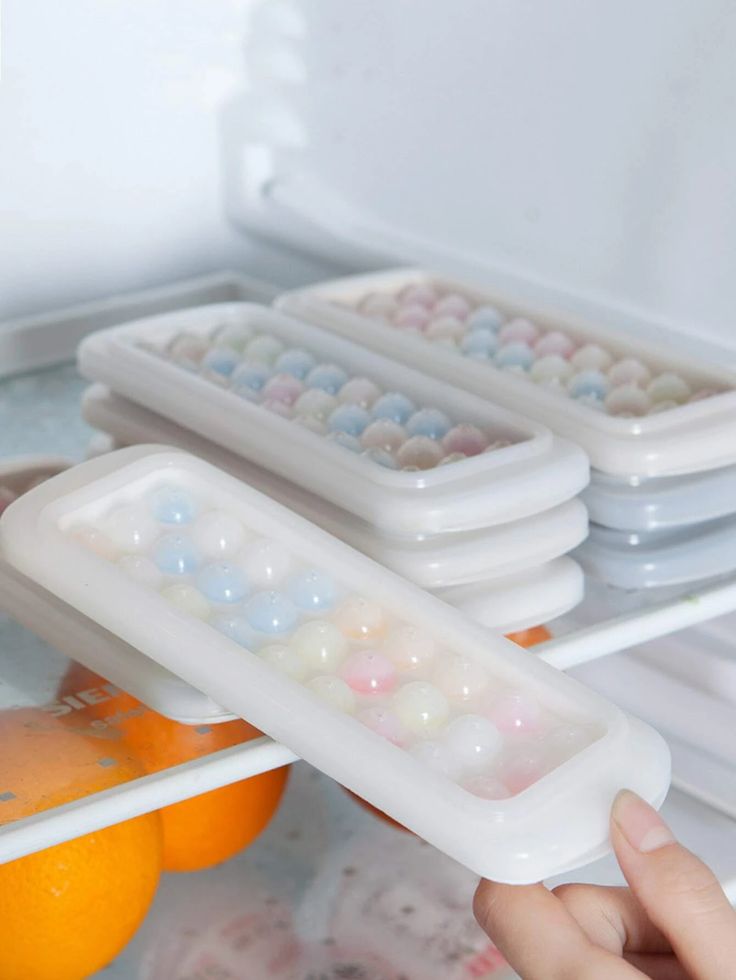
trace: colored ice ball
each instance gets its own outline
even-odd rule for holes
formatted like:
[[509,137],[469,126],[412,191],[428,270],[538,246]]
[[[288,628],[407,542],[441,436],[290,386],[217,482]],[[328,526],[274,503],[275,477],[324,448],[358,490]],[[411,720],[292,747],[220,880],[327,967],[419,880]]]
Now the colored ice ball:
[[324,420],[331,414],[338,405],[338,401],[334,396],[323,390],[317,388],[304,391],[294,404],[295,415],[302,417],[312,417]]
[[159,535],[160,528],[145,505],[137,503],[130,503],[116,508],[102,521],[102,529],[114,545],[122,551],[145,551],[150,547]]
[[314,568],[308,568],[294,575],[289,581],[287,588],[288,594],[299,608],[311,612],[317,612],[331,608],[336,600],[337,592],[334,580],[326,573]]
[[651,402],[648,394],[634,383],[626,383],[612,389],[605,399],[605,408],[611,415],[630,416],[640,416],[646,414],[651,406]]
[[435,312],[439,314],[444,314],[454,316],[463,319],[470,313],[471,305],[466,297],[458,293],[447,293],[438,300],[435,306]]
[[190,492],[182,488],[174,486],[162,486],[152,492],[149,499],[151,513],[156,520],[162,523],[180,525],[188,523],[195,518],[197,511],[196,501]]
[[445,729],[443,741],[457,767],[465,772],[481,771],[489,766],[497,756],[503,744],[503,738],[494,724],[486,718],[476,714],[466,714],[458,717],[451,721]]
[[270,643],[258,650],[258,657],[273,667],[281,673],[295,680],[300,681],[306,676],[307,668],[303,661],[292,647],[284,644],[276,643]]
[[288,632],[294,627],[299,617],[297,608],[289,597],[275,590],[270,590],[257,593],[246,602],[244,609],[249,622],[253,628],[261,632],[275,634]]
[[385,617],[382,607],[377,603],[360,596],[350,596],[341,603],[334,613],[333,620],[338,627],[348,637],[359,640],[369,640],[382,634],[385,627]]
[[434,439],[440,439],[450,430],[452,423],[446,414],[438,409],[424,408],[419,410],[409,417],[406,424],[406,431],[411,436],[424,436]]
[[498,338],[501,344],[506,344],[520,342],[531,345],[538,339],[540,332],[539,328],[532,322],[525,318],[518,317],[510,320],[498,331]]
[[271,366],[285,349],[284,343],[277,338],[273,336],[265,334],[261,334],[256,336],[246,344],[244,351],[246,360],[259,362]]
[[399,293],[398,297],[401,302],[407,304],[417,304],[426,307],[433,306],[436,302],[438,297],[436,289],[431,284],[418,283],[405,286]]
[[301,382],[291,374],[282,372],[271,377],[265,384],[262,390],[264,399],[270,399],[286,403],[288,405],[292,405],[303,391],[303,386]]
[[212,341],[216,347],[222,348],[223,347],[230,348],[241,353],[249,341],[253,338],[254,334],[253,328],[245,324],[225,324],[213,330]]
[[433,439],[421,435],[417,435],[408,439],[396,452],[396,461],[400,467],[405,468],[424,470],[432,468],[438,465],[444,454],[441,444]]
[[385,468],[397,470],[398,466],[392,454],[384,449],[376,448],[364,450],[362,455],[367,459]]
[[277,357],[274,366],[277,372],[289,374],[298,379],[303,381],[306,376],[316,363],[315,357],[310,353],[305,350],[298,348],[291,348],[286,350]]
[[118,565],[127,576],[139,584],[151,589],[158,590],[163,580],[163,574],[155,564],[146,555],[125,555],[119,560]]
[[629,384],[638,385],[643,387],[647,385],[651,379],[651,373],[647,367],[637,359],[633,358],[625,358],[616,362],[608,371],[608,377],[612,385],[616,386]]
[[161,592],[162,597],[179,610],[197,619],[206,620],[210,613],[210,605],[197,589],[186,583],[175,583],[164,588]]
[[538,357],[555,354],[568,358],[572,355],[576,348],[575,342],[564,332],[557,330],[551,330],[546,333],[537,340],[534,346],[534,353]]
[[495,365],[501,368],[518,368],[524,370],[528,370],[531,366],[534,360],[534,354],[530,346],[526,343],[518,341],[504,344],[499,347],[494,357],[494,361]]
[[467,657],[457,654],[451,654],[440,658],[436,664],[433,676],[433,681],[446,697],[457,702],[466,702],[475,701],[486,691],[489,682],[487,673],[479,663]]
[[190,574],[196,571],[201,562],[200,553],[190,538],[177,532],[171,532],[162,536],[155,544],[152,555],[154,561],[161,571],[167,574],[176,575]]
[[343,431],[333,431],[328,433],[328,440],[356,454],[362,453],[362,446],[360,440],[355,436]]
[[366,409],[371,407],[376,400],[382,393],[382,389],[368,378],[360,377],[353,377],[344,384],[341,388],[338,395],[338,400],[343,403],[357,405]]
[[403,726],[393,711],[381,705],[373,705],[358,712],[357,718],[360,722],[372,731],[396,745],[402,745],[407,737]]
[[505,759],[500,774],[502,781],[508,788],[511,795],[520,793],[545,775],[549,767],[549,763],[544,746],[532,744],[525,744],[520,746]]
[[290,645],[302,660],[310,671],[335,672],[347,654],[348,643],[342,632],[331,622],[324,620],[312,620],[298,627],[291,638]]
[[308,373],[305,379],[305,383],[308,388],[319,389],[331,395],[336,395],[348,380],[348,375],[345,370],[334,364],[318,364]]
[[251,583],[257,588],[272,587],[280,582],[292,569],[293,561],[290,553],[283,545],[270,539],[262,538],[250,543],[242,558],[242,566]]
[[224,510],[212,510],[204,514],[197,520],[192,529],[192,539],[197,547],[207,558],[224,558],[231,557],[240,551],[248,536],[244,527],[238,519]]
[[290,419],[293,413],[290,405],[285,401],[275,398],[267,398],[260,403],[262,408],[282,418]]
[[588,343],[580,347],[570,358],[570,362],[578,371],[593,370],[604,372],[608,370],[613,362],[613,357],[605,348],[593,343]]
[[404,425],[408,419],[416,410],[414,403],[406,396],[397,392],[390,392],[384,394],[375,401],[371,409],[371,414],[374,419],[387,419],[399,424]]
[[467,320],[467,325],[469,329],[474,330],[480,328],[488,329],[497,332],[504,322],[504,316],[499,310],[492,306],[488,305],[484,305],[478,307],[471,312]]
[[210,620],[210,625],[219,632],[226,636],[244,648],[254,651],[260,647],[266,638],[265,634],[260,633],[253,628],[246,616],[237,612],[230,614],[219,614]]
[[343,713],[352,713],[355,708],[355,695],[346,682],[336,676],[317,676],[307,683],[307,688],[322,700]]
[[191,334],[179,334],[170,341],[166,349],[167,356],[180,363],[198,364],[210,348],[208,338]]
[[365,408],[355,404],[340,404],[330,415],[327,421],[328,429],[333,432],[342,432],[356,437],[361,435],[371,421],[371,416]]
[[486,435],[477,427],[469,423],[462,423],[449,430],[443,439],[442,444],[445,454],[456,453],[462,453],[466,456],[471,456],[479,454],[484,451],[488,443]]
[[527,733],[536,731],[540,726],[542,715],[541,707],[533,695],[519,691],[512,690],[503,693],[492,699],[487,711],[487,716],[501,733],[520,732]]
[[232,374],[239,362],[238,354],[233,349],[226,347],[220,348],[211,348],[204,356],[201,360],[200,365],[202,370],[208,372],[212,372],[227,378]]
[[378,694],[390,692],[396,684],[396,673],[393,663],[383,654],[374,650],[360,650],[351,654],[343,663],[340,670],[340,675],[353,690],[361,694]]
[[436,651],[436,645],[432,636],[412,625],[405,624],[392,628],[383,644],[383,650],[401,672],[415,672],[425,669],[431,665],[434,659]]
[[536,359],[530,370],[530,378],[537,383],[552,383],[563,384],[573,375],[573,368],[570,362],[559,354],[550,354]]
[[678,403],[687,401],[691,393],[690,385],[678,375],[672,372],[664,372],[653,379],[647,387],[646,391],[653,402],[672,401]]
[[393,696],[392,701],[393,710],[403,726],[409,731],[415,734],[428,734],[436,731],[442,727],[449,716],[450,708],[447,698],[436,686],[424,681],[411,681],[398,689]]
[[249,593],[249,585],[247,577],[241,566],[225,561],[210,564],[203,567],[197,576],[196,583],[198,588],[206,598],[215,603],[233,603],[241,600]]
[[391,453],[395,452],[406,440],[408,436],[406,429],[398,423],[388,419],[379,419],[366,427],[361,436],[361,444],[364,449],[379,449]]
[[257,393],[261,391],[272,374],[270,368],[263,364],[247,362],[238,366],[230,377],[230,389],[236,393]]
[[609,391],[609,382],[604,374],[598,370],[589,369],[581,371],[571,377],[568,383],[568,391],[571,397],[578,399],[590,397],[603,401]]
[[461,351],[470,358],[483,360],[492,358],[498,350],[499,342],[495,331],[489,328],[478,327],[467,332],[462,339],[460,345]]

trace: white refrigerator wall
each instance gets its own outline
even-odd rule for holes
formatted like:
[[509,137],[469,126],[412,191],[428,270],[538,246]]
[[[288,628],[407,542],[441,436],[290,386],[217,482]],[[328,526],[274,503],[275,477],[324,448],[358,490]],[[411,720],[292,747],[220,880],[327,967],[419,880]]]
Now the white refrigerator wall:
[[[0,318],[222,266],[245,262],[262,275],[269,255],[233,229],[257,229],[345,262],[394,255],[477,272],[497,283],[635,315],[735,346],[736,161],[736,6],[729,0],[655,0],[592,4],[577,0],[229,0],[73,0],[4,0],[2,81],[0,85]],[[305,279],[312,266],[288,261],[279,268],[282,281]]]

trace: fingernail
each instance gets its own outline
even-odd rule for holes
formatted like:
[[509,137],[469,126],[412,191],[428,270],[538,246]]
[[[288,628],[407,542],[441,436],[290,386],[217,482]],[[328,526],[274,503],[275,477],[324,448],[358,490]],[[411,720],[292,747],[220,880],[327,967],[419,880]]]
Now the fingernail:
[[630,845],[641,853],[649,853],[672,843],[676,840],[670,829],[654,809],[636,794],[628,790],[622,790],[615,799],[612,810],[612,818]]

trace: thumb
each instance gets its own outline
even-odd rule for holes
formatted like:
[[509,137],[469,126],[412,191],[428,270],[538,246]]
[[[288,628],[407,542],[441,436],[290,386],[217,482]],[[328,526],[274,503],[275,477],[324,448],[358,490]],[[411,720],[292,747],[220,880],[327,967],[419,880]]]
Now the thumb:
[[694,855],[678,843],[670,829],[654,809],[632,792],[624,789],[615,799],[611,819],[611,839],[618,861],[632,891],[652,922],[667,938],[681,965],[694,980],[720,980],[736,977],[736,916],[714,874]]

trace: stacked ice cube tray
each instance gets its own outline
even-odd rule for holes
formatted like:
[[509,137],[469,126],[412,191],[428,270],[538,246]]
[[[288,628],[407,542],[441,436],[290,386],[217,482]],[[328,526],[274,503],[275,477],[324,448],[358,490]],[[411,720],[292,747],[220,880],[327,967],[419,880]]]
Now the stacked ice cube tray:
[[[87,401],[87,418],[123,442],[160,440],[194,450],[269,492],[368,554],[427,588],[438,590],[480,582],[495,584],[543,569],[554,600],[542,603],[542,609],[559,615],[582,598],[582,575],[569,559],[560,566],[560,558],[585,539],[588,515],[576,496],[588,480],[585,453],[538,424],[420,374],[322,330],[269,309],[246,304],[220,304],[157,317],[94,334],[81,345],[79,357],[81,372],[113,389]],[[490,601],[486,621],[498,626],[499,602]],[[533,624],[517,610],[517,619],[502,626],[511,630]]]
[[607,847],[608,809],[618,788],[627,784],[655,802],[662,800],[668,782],[668,753],[657,734],[503,639],[472,625],[461,615],[234,478],[195,457],[174,451],[136,447],[94,459],[45,483],[10,505],[0,524],[2,556],[22,574],[219,703],[248,720],[478,873],[509,881],[533,881],[596,856]]
[[633,339],[575,318],[529,307],[505,297],[415,270],[400,270],[326,283],[282,297],[279,306],[478,394],[523,411],[582,445],[593,465],[591,484],[583,496],[593,520],[590,538],[576,553],[586,570],[610,584],[626,588],[668,586],[728,573],[736,569],[736,553],[729,543],[736,531],[736,373],[678,356],[663,347]]

